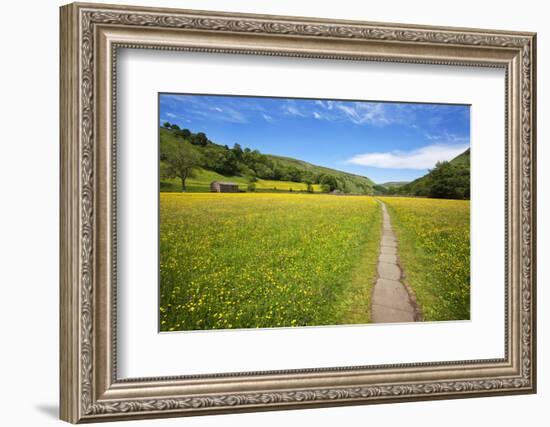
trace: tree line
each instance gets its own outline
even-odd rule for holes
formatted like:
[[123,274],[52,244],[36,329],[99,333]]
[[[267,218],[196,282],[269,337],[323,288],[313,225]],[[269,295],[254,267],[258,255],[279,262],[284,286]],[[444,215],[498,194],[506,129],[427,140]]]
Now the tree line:
[[[241,145],[236,142],[231,148],[226,145],[219,145],[210,140],[204,132],[193,133],[188,129],[182,129],[176,124],[165,122],[162,127],[173,134],[175,138],[161,138],[160,156],[161,164],[161,176],[168,178],[178,177],[181,181],[182,191],[186,191],[186,180],[194,175],[199,168],[211,170],[225,176],[243,176],[252,184],[259,179],[305,183],[308,192],[313,192],[313,184],[319,184],[323,192],[332,192],[337,191],[345,193],[356,192],[367,193],[371,190],[370,186],[327,173],[304,169],[278,162],[269,156],[262,154],[259,150],[243,149]],[[249,190],[253,190],[255,186],[249,184]]]
[[401,186],[391,186],[388,188],[381,186],[375,186],[375,191],[382,194],[412,196],[422,197],[452,199],[470,199],[470,179],[469,152],[462,154],[463,157],[461,161],[447,161],[437,162],[434,168],[430,170],[428,174],[416,180]]

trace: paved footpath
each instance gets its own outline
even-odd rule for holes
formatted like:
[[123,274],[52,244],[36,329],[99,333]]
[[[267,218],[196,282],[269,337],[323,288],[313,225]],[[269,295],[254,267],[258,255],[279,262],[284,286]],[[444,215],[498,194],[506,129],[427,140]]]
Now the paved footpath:
[[383,212],[383,231],[381,243],[380,253],[377,266],[378,278],[373,291],[372,300],[372,311],[371,315],[373,323],[406,322],[415,322],[415,310],[412,304],[408,293],[405,287],[401,281],[402,272],[397,262],[397,240],[393,231],[390,218],[385,204],[380,201]]

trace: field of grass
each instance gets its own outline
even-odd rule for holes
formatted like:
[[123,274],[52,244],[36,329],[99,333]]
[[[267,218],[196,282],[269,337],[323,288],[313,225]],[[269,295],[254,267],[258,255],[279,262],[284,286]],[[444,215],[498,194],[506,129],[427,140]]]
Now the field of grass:
[[425,320],[465,320],[470,318],[470,202],[461,200],[424,199],[420,198],[388,198],[379,198],[387,204],[394,229],[399,240],[399,256],[406,275],[405,279],[413,289],[424,315]]
[[[305,192],[307,189],[307,184],[299,182],[283,181],[266,180],[262,179],[258,179],[256,183],[256,191],[270,190],[283,191],[301,191]],[[319,193],[321,192],[321,186],[317,184],[313,184],[313,191]]]
[[[245,177],[239,176],[231,176],[229,177],[221,175],[213,171],[202,169],[198,170],[193,178],[188,178],[186,184],[188,192],[210,192],[210,185],[212,181],[233,182],[238,184],[241,190],[246,191],[248,186],[249,181]],[[281,181],[268,180],[258,179],[255,183],[257,192],[272,191],[279,192],[277,191],[289,192],[290,190],[299,192],[307,190],[307,185],[301,182]],[[160,183],[160,190],[163,192],[181,192],[181,180],[177,178],[171,179],[162,179]],[[313,187],[314,192],[321,193],[321,186],[316,184]]]
[[326,195],[296,194],[249,194],[160,193],[160,331],[302,326],[359,323],[369,323],[370,296],[375,279],[381,229],[381,208],[373,198],[362,196],[339,197]]
[[[248,181],[246,178],[238,176],[226,177],[217,173],[216,172],[200,168],[193,178],[188,178],[186,182],[187,192],[210,192],[210,185],[212,181],[233,182],[239,184],[239,188],[244,191],[246,191],[248,185]],[[181,192],[181,181],[179,178],[165,179],[160,180],[160,192]]]

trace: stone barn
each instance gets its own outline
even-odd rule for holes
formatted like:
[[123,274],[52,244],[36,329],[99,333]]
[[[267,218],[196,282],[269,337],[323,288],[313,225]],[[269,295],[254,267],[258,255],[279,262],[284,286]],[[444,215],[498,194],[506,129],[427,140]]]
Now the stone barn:
[[234,193],[239,192],[239,188],[237,183],[227,182],[213,181],[210,186],[212,192],[230,193]]

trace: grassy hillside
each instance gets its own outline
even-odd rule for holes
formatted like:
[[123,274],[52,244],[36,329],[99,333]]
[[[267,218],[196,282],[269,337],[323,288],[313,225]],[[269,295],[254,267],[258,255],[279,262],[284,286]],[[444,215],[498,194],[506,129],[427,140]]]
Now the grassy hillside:
[[369,178],[315,165],[304,161],[286,157],[264,154],[248,148],[243,148],[237,144],[232,148],[214,143],[203,133],[192,134],[189,130],[173,129],[162,127],[160,131],[161,180],[160,190],[166,192],[181,191],[181,179],[164,172],[170,169],[170,151],[176,146],[184,144],[187,152],[199,159],[192,175],[186,179],[187,192],[208,192],[211,181],[225,181],[237,183],[242,191],[251,191],[249,184],[253,185],[255,191],[262,192],[272,191],[276,192],[285,191],[307,192],[309,183],[310,192],[328,192],[335,191],[353,194],[372,194],[374,184]]
[[[194,177],[187,179],[187,191],[192,192],[210,192],[210,185],[212,181],[220,181],[237,183],[241,191],[247,191],[249,183],[248,178],[240,176],[224,176],[212,171],[201,168],[199,168]],[[304,192],[308,189],[306,183],[300,183],[288,181],[279,181],[259,179],[254,183],[256,187],[255,192],[281,192],[279,191],[289,192],[292,188],[292,191]],[[181,181],[177,178],[163,178],[160,182],[160,191],[165,192],[181,192]],[[321,193],[321,186],[317,184],[313,184],[313,189],[315,193]]]
[[395,187],[400,187],[409,183],[409,181],[392,181],[390,182],[383,183],[378,185],[380,185],[386,188]]
[[407,184],[397,188],[397,194],[438,198],[459,199],[470,199],[470,149],[467,150],[448,162],[440,162],[427,174]]
[[355,193],[360,193],[363,187],[368,187],[372,188],[374,186],[374,182],[367,177],[362,176],[341,171],[321,166],[316,165],[300,160],[281,156],[267,155],[270,159],[279,164],[286,167],[294,167],[300,169],[306,170],[315,174],[327,174],[332,175],[345,182],[350,187],[350,192]]
[[449,162],[452,164],[465,166],[469,168],[470,166],[470,149],[468,148],[465,152],[456,157]]
[[[239,176],[230,177],[226,177],[211,171],[200,168],[197,171],[195,176],[187,179],[187,187],[190,192],[210,192],[210,183],[213,181],[228,181],[237,183],[242,191],[246,190],[248,183],[247,179]],[[181,181],[177,178],[162,178],[160,182],[160,191],[165,192],[181,192]]]
[[391,195],[399,193],[399,188],[409,183],[405,181],[391,181],[393,182],[388,182],[381,184],[375,184],[373,187],[375,195]]

